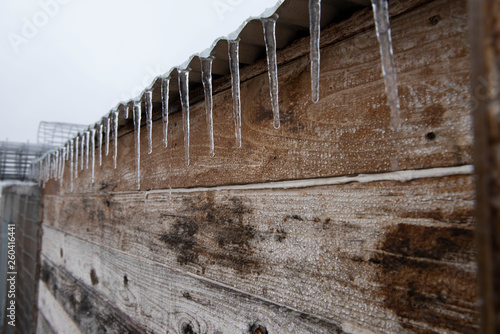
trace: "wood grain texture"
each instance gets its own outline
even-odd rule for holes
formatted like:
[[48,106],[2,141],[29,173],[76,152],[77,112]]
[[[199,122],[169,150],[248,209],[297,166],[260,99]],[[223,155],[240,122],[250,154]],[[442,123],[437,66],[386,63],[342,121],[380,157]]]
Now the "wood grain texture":
[[[140,260],[164,264],[176,270],[212,280],[284,306],[327,319],[341,327],[350,325],[375,332],[440,332],[446,330],[465,332],[477,331],[475,250],[473,239],[473,182],[471,176],[451,176],[446,178],[424,179],[407,182],[379,182],[281,190],[234,190],[185,193],[145,193],[139,192],[66,196],[45,196],[44,224],[91,242],[119,250]],[[48,227],[44,238],[44,254],[59,251],[57,238]],[[65,258],[56,263],[67,266],[79,261],[78,252],[72,259],[64,248]],[[113,261],[111,257],[104,260],[95,255],[94,261]],[[97,276],[105,268],[96,268]]]
[[[469,82],[469,47],[467,41],[467,20],[464,1],[448,1],[440,0],[420,7],[393,19],[392,29],[403,117],[403,131],[395,133],[389,129],[389,108],[386,102],[377,41],[372,28],[322,49],[320,102],[313,104],[310,100],[310,72],[307,56],[301,56],[279,67],[281,127],[278,131],[273,128],[266,72],[258,75],[242,83],[242,122],[243,146],[239,150],[235,146],[231,91],[226,89],[214,95],[215,158],[209,158],[204,108],[202,102],[191,106],[191,165],[185,166],[181,114],[170,115],[169,148],[161,147],[162,130],[159,120],[153,126],[153,154],[147,155],[146,131],[141,131],[141,189],[156,189],[248,183],[310,178],[469,164],[472,160]],[[90,169],[79,173],[79,178],[75,183],[75,192],[136,190],[136,173],[134,139],[132,132],[119,137],[118,168],[113,170],[112,155],[105,158],[102,167],[96,166],[96,184],[90,184]],[[69,167],[67,162],[62,192],[69,192]],[[50,184],[45,193],[58,192],[59,184]],[[433,16],[439,19],[429,21]]]
[[[145,324],[148,332],[161,333],[247,333],[257,326],[264,326],[269,333],[343,333],[342,329],[334,323],[287,308],[253,296],[236,291],[218,283],[197,279],[189,275],[184,275],[160,263],[129,255],[111,248],[90,243],[46,226],[44,236],[44,244],[48,246],[43,256],[45,268],[57,273],[61,270],[52,264],[54,262],[63,267],[78,281],[90,286],[137,322]],[[60,259],[57,249],[65,248],[65,259]]]

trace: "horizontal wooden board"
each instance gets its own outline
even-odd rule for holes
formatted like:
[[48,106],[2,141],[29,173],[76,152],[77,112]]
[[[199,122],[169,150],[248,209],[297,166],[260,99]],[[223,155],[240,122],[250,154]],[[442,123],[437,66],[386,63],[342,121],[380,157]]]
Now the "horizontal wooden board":
[[[476,332],[478,323],[475,282],[476,276],[473,211],[474,205],[472,176],[463,175],[415,180],[403,183],[390,181],[305,188],[301,189],[220,190],[193,192],[139,192],[64,196],[45,196],[44,222],[46,226],[43,253],[60,252],[52,227],[91,242],[118,250],[130,261],[133,255],[139,262],[147,260],[166,265],[176,270],[212,280],[266,300],[324,318],[340,326],[347,324],[377,332],[400,332],[406,329],[418,332],[436,332],[445,331]],[[67,267],[80,260],[76,251],[73,259],[62,246],[64,257],[58,257],[56,263]],[[110,256],[104,260],[96,253],[93,261],[114,261]],[[98,276],[103,268],[95,268]]]
[[[334,323],[266,301],[248,294],[241,293],[220,284],[184,275],[160,263],[128,255],[108,247],[96,245],[46,226],[44,236],[45,251],[43,255],[43,266],[48,272],[55,273],[48,280],[51,284],[74,285],[74,279],[89,286],[130,316],[134,321],[144,324],[148,332],[173,334],[182,333],[257,333],[252,331],[260,326],[270,333],[343,333],[342,329]],[[52,260],[62,266],[71,273],[72,277],[60,277],[61,269],[54,266]],[[103,315],[95,313],[93,302],[89,310],[89,320]],[[65,248],[64,260],[60,258],[57,249]],[[50,292],[60,296],[59,287],[53,287]],[[123,333],[112,329],[110,333]]]
[[[242,83],[242,149],[235,148],[231,90],[224,90],[214,95],[214,117],[215,157],[209,158],[208,142],[204,106],[201,102],[191,106],[190,165],[186,167],[183,138],[181,113],[171,115],[169,123],[169,148],[162,148],[162,128],[160,120],[153,124],[153,152],[147,155],[146,127],[141,128],[141,189],[156,189],[261,182],[322,177],[471,164],[471,132],[469,84],[469,52],[465,1],[452,1],[438,0],[393,19],[392,28],[403,119],[402,131],[396,133],[389,128],[389,108],[386,102],[377,40],[373,29],[366,30],[340,42],[326,46],[322,50],[320,102],[313,104],[310,97],[310,70],[307,56],[302,56],[279,66],[281,128],[277,130],[273,128],[267,74],[263,73]],[[75,184],[75,192],[120,191],[137,189],[134,137],[132,132],[119,137],[118,154],[118,169],[113,169],[112,154],[104,158],[103,166],[96,165],[95,183],[91,184],[90,169],[79,172],[79,177]],[[66,162],[63,191],[68,193],[70,183],[69,162]],[[54,183],[46,189],[46,193],[58,191],[59,185]]]

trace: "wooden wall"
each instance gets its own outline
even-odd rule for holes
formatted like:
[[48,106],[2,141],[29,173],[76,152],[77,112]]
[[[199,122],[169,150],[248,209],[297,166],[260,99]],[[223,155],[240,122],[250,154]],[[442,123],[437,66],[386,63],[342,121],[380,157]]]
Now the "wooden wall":
[[[392,29],[403,119],[402,131],[391,131],[372,15],[369,8],[322,31],[320,102],[313,104],[310,99],[310,71],[307,53],[309,42],[307,37],[278,52],[279,68],[281,129],[273,129],[265,59],[242,69],[242,149],[235,148],[231,94],[228,77],[215,81],[214,112],[215,157],[210,159],[203,103],[197,91],[192,93],[190,166],[185,166],[181,115],[177,112],[170,117],[169,148],[161,147],[162,123],[158,120],[153,124],[154,151],[148,155],[145,127],[141,133],[141,189],[137,191],[132,121],[121,119],[117,170],[110,154],[96,170],[95,184],[90,183],[90,169],[79,172],[71,193],[68,164],[62,186],[57,182],[48,182],[43,195],[43,239],[39,307],[47,326],[59,332],[249,333],[391,333],[476,332],[479,327],[476,286],[477,269],[474,236],[474,184],[472,161],[469,30],[465,1],[401,1],[392,3]],[[154,115],[159,115],[161,105],[155,103]]]

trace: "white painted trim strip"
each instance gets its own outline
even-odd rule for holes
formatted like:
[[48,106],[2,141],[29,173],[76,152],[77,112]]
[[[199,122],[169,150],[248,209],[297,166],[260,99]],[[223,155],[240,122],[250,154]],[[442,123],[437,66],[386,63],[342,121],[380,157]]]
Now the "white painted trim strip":
[[407,182],[412,180],[430,178],[437,178],[456,175],[471,175],[474,171],[473,165],[465,165],[463,166],[401,171],[373,174],[360,174],[356,176],[346,176],[298,180],[283,181],[237,185],[231,185],[211,187],[181,188],[155,190],[145,191],[146,194],[166,193],[170,192],[175,193],[185,193],[230,190],[253,190],[276,189],[281,189],[302,188],[331,185],[338,185],[350,183],[366,183],[384,181],[390,181]]

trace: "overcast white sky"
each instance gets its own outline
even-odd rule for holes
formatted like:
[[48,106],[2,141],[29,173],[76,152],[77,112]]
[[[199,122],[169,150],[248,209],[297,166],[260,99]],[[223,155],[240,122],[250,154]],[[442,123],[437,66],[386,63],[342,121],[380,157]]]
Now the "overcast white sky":
[[89,124],[96,122],[119,102],[137,96],[153,79],[155,75],[163,74],[173,66],[183,63],[192,54],[206,49],[217,37],[226,35],[238,28],[247,17],[257,15],[275,4],[278,0],[189,0],[183,1],[131,0],[0,0],[0,140],[35,142],[39,121],[50,121]]

